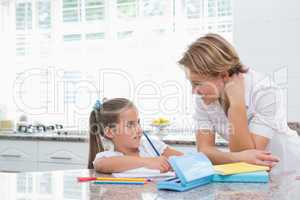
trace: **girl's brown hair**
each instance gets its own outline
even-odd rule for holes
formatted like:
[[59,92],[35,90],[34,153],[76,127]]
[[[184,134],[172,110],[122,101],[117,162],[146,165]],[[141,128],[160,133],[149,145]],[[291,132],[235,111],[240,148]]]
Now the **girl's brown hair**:
[[222,72],[228,71],[229,76],[240,73],[246,73],[248,69],[242,64],[238,55],[233,46],[222,37],[219,35],[210,33],[198,39],[188,47],[182,58],[177,62],[182,65],[194,73],[198,73],[202,75],[218,76]]
[[89,154],[88,169],[93,169],[93,161],[95,157],[98,152],[104,151],[104,150],[100,135],[105,138],[104,129],[108,127],[113,128],[115,124],[119,122],[119,115],[124,111],[130,108],[135,107],[133,103],[129,100],[124,98],[115,98],[106,101],[101,105],[100,105],[93,110],[90,115],[89,122]]

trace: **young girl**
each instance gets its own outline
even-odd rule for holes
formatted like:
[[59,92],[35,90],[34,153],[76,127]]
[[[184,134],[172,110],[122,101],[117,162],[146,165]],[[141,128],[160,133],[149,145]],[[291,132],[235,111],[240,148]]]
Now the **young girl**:
[[[122,172],[123,171],[141,167],[145,167],[151,169],[157,169],[163,172],[169,171],[171,169],[167,159],[170,156],[174,155],[179,156],[184,154],[171,148],[162,142],[153,138],[148,137],[148,138],[143,137],[143,132],[140,125],[139,115],[137,109],[132,102],[124,98],[116,98],[114,99],[108,100],[101,104],[98,101],[98,104],[92,112],[90,116],[90,145],[89,164],[88,168],[95,168],[96,171],[104,173]],[[103,149],[99,135],[111,141],[114,146],[114,150],[109,150],[103,151]]]
[[[293,131],[288,128],[286,118],[286,109],[284,106],[284,99],[279,88],[269,79],[265,76],[245,67],[241,62],[238,55],[231,44],[217,34],[207,34],[194,42],[184,54],[183,58],[178,63],[184,66],[186,74],[192,85],[193,94],[196,96],[196,105],[194,117],[198,132],[196,136],[198,150],[203,152],[216,164],[240,161],[273,167],[272,172],[277,173],[294,169],[298,167],[300,163],[300,140],[298,135]],[[218,150],[215,146],[215,133],[219,134],[229,142],[229,146],[230,152],[223,152]]]

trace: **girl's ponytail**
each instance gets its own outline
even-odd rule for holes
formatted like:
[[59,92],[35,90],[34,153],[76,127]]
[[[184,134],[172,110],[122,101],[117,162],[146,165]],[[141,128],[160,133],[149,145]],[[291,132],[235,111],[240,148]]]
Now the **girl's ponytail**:
[[89,122],[90,127],[89,130],[89,152],[88,165],[88,169],[93,169],[93,162],[97,153],[100,152],[104,151],[100,135],[100,131],[102,131],[97,119],[99,116],[99,114],[97,110],[93,110],[90,115]]

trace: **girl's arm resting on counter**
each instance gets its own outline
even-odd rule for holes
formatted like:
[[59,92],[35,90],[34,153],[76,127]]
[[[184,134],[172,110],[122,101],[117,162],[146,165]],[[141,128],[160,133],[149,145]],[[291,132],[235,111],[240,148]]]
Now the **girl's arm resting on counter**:
[[113,156],[115,157],[110,157],[100,158],[96,160],[94,166],[96,170],[96,171],[104,173],[115,173],[142,167],[145,167],[151,169],[160,170],[160,172],[166,172],[170,170],[171,170],[170,164],[168,162],[167,157],[163,156],[157,157],[148,157],[128,156]]
[[94,165],[95,169],[97,172],[108,173],[115,173],[124,171],[137,168],[143,167],[145,166],[144,159],[140,157],[132,156],[116,156],[112,157],[107,157],[101,158],[96,160]]

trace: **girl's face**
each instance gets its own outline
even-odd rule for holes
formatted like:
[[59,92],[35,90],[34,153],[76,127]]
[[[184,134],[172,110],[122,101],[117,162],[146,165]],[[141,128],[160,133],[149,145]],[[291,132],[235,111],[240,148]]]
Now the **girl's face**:
[[186,75],[192,86],[192,93],[201,96],[203,101],[206,105],[210,104],[214,102],[220,98],[222,93],[224,89],[224,81],[221,77],[221,76],[216,77],[206,76],[196,73],[186,73]]
[[119,123],[117,123],[115,130],[114,128],[112,139],[115,145],[118,145],[128,149],[135,149],[139,147],[142,134],[142,130],[140,125],[140,121],[138,112],[136,108],[129,108],[120,113],[119,118]]

